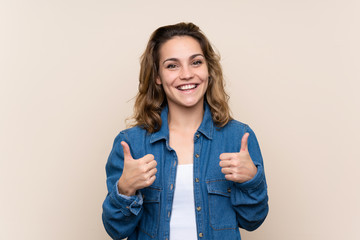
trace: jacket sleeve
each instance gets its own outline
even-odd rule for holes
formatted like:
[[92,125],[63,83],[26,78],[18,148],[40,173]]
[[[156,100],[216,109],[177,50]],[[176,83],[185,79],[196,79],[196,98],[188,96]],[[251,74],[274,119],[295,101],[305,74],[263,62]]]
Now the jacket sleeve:
[[117,183],[123,171],[124,159],[123,150],[121,145],[121,141],[126,141],[124,133],[120,133],[115,139],[114,144],[106,165],[107,185],[108,193],[103,203],[103,209],[102,218],[104,226],[108,234],[114,239],[122,239],[127,237],[133,233],[142,215],[142,209],[143,199],[140,193],[134,196],[128,197],[122,195],[118,193]]
[[247,125],[245,131],[250,134],[248,140],[248,148],[250,156],[252,160],[257,168],[257,172],[253,179],[243,183],[235,183],[231,193],[231,202],[237,214],[237,220],[239,227],[251,231],[256,229],[262,224],[266,217],[269,211],[268,202],[267,186],[265,176],[263,161],[259,145],[254,132]]

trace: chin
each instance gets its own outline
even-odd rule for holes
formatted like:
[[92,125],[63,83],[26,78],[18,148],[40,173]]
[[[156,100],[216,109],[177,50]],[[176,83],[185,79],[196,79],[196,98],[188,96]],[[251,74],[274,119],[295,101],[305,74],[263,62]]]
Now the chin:
[[181,105],[187,108],[192,108],[196,107],[200,105],[203,105],[203,101],[205,101],[203,99],[198,101],[192,102],[184,103]]

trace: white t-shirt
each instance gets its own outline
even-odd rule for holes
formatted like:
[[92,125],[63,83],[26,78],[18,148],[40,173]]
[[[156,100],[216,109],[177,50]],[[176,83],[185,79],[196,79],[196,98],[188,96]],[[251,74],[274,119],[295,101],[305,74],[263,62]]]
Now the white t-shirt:
[[171,217],[170,224],[170,240],[197,240],[196,220],[195,211],[194,201],[193,180],[193,164],[187,164],[185,165],[178,165],[175,184],[174,197]]

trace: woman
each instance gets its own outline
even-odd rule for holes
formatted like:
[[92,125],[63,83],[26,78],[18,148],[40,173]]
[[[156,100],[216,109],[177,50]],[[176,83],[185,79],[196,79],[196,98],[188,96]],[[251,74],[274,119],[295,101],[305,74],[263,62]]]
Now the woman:
[[134,108],[134,126],[121,132],[116,138],[106,166],[108,194],[103,205],[103,221],[108,234],[115,239],[121,239],[126,237],[130,240],[137,239],[240,239],[239,227],[249,230],[253,230],[260,226],[268,212],[268,203],[267,188],[260,149],[254,133],[248,126],[231,118],[227,101],[219,58],[200,29],[192,23],[180,23],[175,25],[161,27],[152,34],[141,60],[139,91]]

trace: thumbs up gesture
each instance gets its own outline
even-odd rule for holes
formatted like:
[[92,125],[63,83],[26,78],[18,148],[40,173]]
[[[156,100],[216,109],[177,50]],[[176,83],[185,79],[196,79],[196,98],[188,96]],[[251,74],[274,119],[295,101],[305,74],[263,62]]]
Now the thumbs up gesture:
[[222,169],[222,173],[225,174],[225,179],[240,183],[250,180],[256,175],[257,169],[252,160],[248,151],[248,141],[249,133],[245,133],[242,138],[240,152],[234,153],[222,153],[220,156],[220,160],[221,160],[219,164]]
[[130,196],[135,195],[136,191],[149,186],[155,181],[156,177],[155,175],[157,171],[156,167],[158,163],[154,160],[154,156],[152,154],[148,154],[143,157],[138,159],[134,159],[131,155],[130,148],[126,142],[122,141],[121,144],[123,148],[124,156],[124,165],[123,172],[118,182],[118,187],[119,193],[125,195]]

